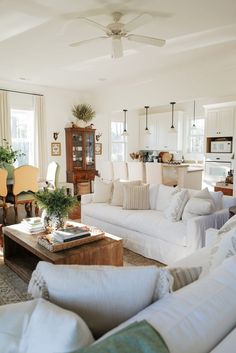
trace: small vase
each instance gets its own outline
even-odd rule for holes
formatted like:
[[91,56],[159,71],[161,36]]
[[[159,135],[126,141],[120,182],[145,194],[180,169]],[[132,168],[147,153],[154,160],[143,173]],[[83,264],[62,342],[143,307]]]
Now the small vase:
[[85,121],[78,119],[77,122],[78,127],[85,128],[87,124]]
[[66,221],[66,217],[64,217],[56,215],[52,215],[50,216],[48,215],[46,210],[44,209],[41,216],[41,220],[45,228],[47,233],[50,233],[60,228],[64,228],[65,223]]

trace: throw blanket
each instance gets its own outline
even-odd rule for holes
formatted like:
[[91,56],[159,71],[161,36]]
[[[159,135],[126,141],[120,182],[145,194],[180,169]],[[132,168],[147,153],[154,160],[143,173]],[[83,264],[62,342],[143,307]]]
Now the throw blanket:
[[147,321],[143,320],[143,321],[134,323],[128,326],[122,330],[90,346],[83,348],[78,351],[73,353],[139,353],[170,353],[165,343],[162,338],[159,334]]

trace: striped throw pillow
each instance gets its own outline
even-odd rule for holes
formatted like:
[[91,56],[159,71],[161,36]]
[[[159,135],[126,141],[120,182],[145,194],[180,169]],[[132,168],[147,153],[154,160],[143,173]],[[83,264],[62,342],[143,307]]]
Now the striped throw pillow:
[[124,183],[124,192],[123,205],[123,209],[130,209],[143,210],[150,209],[149,194],[149,184],[141,185],[140,186],[136,185],[125,185]]
[[172,291],[175,291],[197,280],[198,279],[202,269],[202,267],[192,267],[190,268],[169,268],[169,271],[173,278],[173,282]]

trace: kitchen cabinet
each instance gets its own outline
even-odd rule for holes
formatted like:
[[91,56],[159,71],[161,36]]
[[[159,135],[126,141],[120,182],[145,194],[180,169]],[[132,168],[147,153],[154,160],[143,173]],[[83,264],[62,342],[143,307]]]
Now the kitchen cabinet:
[[206,137],[228,137],[233,136],[234,130],[234,107],[224,107],[226,108],[211,109],[207,110],[206,123],[205,133]]
[[177,133],[170,133],[171,119],[171,113],[163,113],[153,114],[149,115],[148,122],[149,132],[150,130],[151,134],[145,134],[145,117],[143,116],[140,117],[140,150],[159,150],[174,151],[182,149],[182,139],[183,125],[182,112],[176,111],[174,117],[174,124],[177,129]]
[[70,182],[74,184],[75,194],[80,194],[80,184],[88,182],[90,187],[90,193],[91,191],[91,182],[94,178],[96,174],[95,155],[95,129],[87,128],[81,128],[78,127],[74,128],[65,128],[66,138],[66,153],[67,175],[67,182]]

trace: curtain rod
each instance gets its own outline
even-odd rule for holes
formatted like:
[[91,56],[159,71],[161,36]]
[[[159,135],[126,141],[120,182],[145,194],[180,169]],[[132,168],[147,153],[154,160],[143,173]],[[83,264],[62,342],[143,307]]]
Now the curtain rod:
[[32,93],[21,91],[12,90],[6,89],[2,89],[0,88],[1,91],[5,91],[14,93],[18,93],[31,95],[38,96],[43,96],[43,94]]

